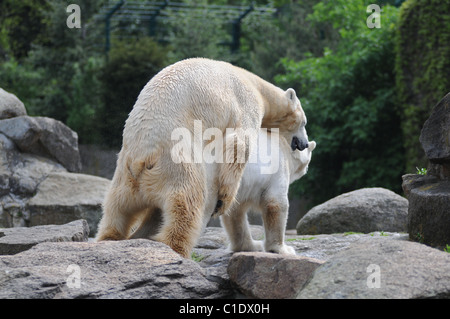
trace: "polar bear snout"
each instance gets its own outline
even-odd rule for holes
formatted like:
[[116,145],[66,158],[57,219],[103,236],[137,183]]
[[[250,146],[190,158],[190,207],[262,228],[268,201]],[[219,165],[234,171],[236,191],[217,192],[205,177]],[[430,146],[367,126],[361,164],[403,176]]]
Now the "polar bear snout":
[[304,141],[295,136],[294,136],[291,143],[291,147],[294,152],[297,149],[301,151],[302,151],[307,148],[308,148],[308,141]]

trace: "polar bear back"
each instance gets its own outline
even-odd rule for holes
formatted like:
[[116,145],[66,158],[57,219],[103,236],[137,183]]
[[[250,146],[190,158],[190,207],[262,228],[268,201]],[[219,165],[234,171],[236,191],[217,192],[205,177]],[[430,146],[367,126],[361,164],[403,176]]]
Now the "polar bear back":
[[[151,149],[157,144],[170,142],[170,134],[175,128],[184,127],[192,131],[194,120],[202,120],[203,129],[214,127],[224,131],[228,127],[260,127],[264,113],[264,98],[261,92],[272,91],[271,95],[284,98],[284,91],[277,87],[263,80],[252,73],[228,63],[201,58],[194,58],[181,61],[167,67],[152,78],[142,90],[125,124],[123,139],[124,146],[131,145],[139,145],[139,149]],[[284,104],[284,100],[278,103]]]

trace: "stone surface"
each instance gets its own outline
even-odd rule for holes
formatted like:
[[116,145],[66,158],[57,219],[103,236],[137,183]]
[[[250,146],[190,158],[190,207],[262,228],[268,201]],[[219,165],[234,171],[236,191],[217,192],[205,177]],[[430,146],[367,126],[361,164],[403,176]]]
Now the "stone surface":
[[81,169],[81,161],[78,149],[78,138],[77,134],[61,122],[50,118],[42,117],[19,116],[10,119],[0,120],[0,133],[6,136],[13,141],[22,152],[34,154],[49,158],[62,164],[68,170],[72,172],[79,172]]
[[[103,242],[40,242],[18,254],[0,256],[0,298],[90,298],[94,299],[155,298],[283,298],[295,296],[295,286],[300,290],[298,297],[306,298],[450,298],[449,262],[450,254],[416,243],[406,242],[407,234],[375,232],[370,234],[343,234],[300,236],[291,231],[286,234],[286,242],[294,247],[298,256],[286,256],[264,253],[232,253],[227,250],[227,238],[224,229],[213,227],[205,230],[193,252],[193,260],[183,259],[164,244],[143,239]],[[85,236],[85,230],[78,232],[80,236],[58,235],[57,228],[64,229],[69,225],[0,230],[0,242],[14,243],[17,237],[33,241],[32,237],[57,240],[75,240]],[[262,239],[263,227],[251,226],[252,237]],[[315,271],[307,268],[318,263],[312,257],[319,257],[327,262],[319,262]],[[368,288],[367,282],[372,285],[379,283],[381,288]],[[374,278],[379,274],[379,281]]]
[[408,230],[411,240],[417,241],[434,247],[443,248],[450,244],[450,92],[433,108],[430,116],[424,124],[420,137],[421,144],[430,162],[425,176],[409,174],[402,176],[403,181],[402,187],[409,201],[408,222]]
[[392,299],[439,298],[450,298],[450,254],[416,243],[404,241],[384,240],[379,239],[368,242],[352,244],[349,248],[339,252],[317,270],[310,281],[304,289],[300,291],[297,297],[303,299],[316,299],[320,298],[333,299]]
[[325,262],[313,258],[290,255],[282,255],[269,253],[255,252],[240,252],[233,255],[229,262],[228,269],[228,274],[233,285],[242,293],[250,298],[267,299],[285,299],[295,297],[298,291],[302,289],[316,269]]
[[374,231],[382,231],[399,232],[406,231],[407,227],[408,201],[404,198],[387,189],[379,188],[365,188],[340,195],[320,205],[314,207],[301,219],[297,225],[297,230],[298,234],[325,234],[347,232],[359,232],[368,233]]
[[81,174],[62,172],[55,172],[48,175],[46,179],[39,184],[35,196],[31,198],[26,205],[26,209],[30,214],[30,226],[46,224],[63,224],[78,219],[86,219],[91,230],[90,236],[94,236],[99,221],[102,215],[102,202],[110,181],[106,179],[99,177]]
[[0,87],[0,120],[19,116],[26,115],[26,110],[24,105],[15,95],[4,90]]
[[[408,234],[404,234],[384,232],[376,232],[369,234],[337,234],[308,236],[296,235],[296,230],[291,230],[286,233],[286,243],[294,248],[298,257],[307,257],[313,259],[328,260],[341,251],[346,249],[353,243],[371,241],[375,239],[388,240],[398,240],[402,241],[408,239]],[[227,249],[228,244],[228,240],[224,230],[219,227],[207,227],[193,251],[194,258],[203,269],[207,278],[219,284],[220,289],[228,291],[234,291],[228,273],[228,264],[233,255],[233,253]],[[250,228],[253,239],[261,241],[264,237],[264,231],[262,226],[251,225]],[[239,298],[248,298],[243,293],[235,290],[235,294],[229,296]],[[264,255],[267,253],[260,253]]]
[[44,242],[59,242],[74,241],[79,242],[88,241],[89,226],[85,220],[78,220],[64,225],[48,225],[32,227],[21,227],[0,229],[0,255],[13,255],[29,249],[38,244]]
[[0,133],[0,227],[8,228],[52,224],[64,224],[77,219],[87,219],[91,232],[95,232],[101,216],[101,204],[110,180],[94,176],[70,173],[55,159],[34,154],[22,152],[12,139]]
[[42,243],[22,253],[11,256],[0,256],[0,299],[27,298],[66,298],[70,299],[81,298],[99,299],[160,298],[180,299],[185,298],[220,298],[227,297],[227,293],[218,289],[218,284],[206,279],[202,269],[198,264],[191,260],[184,259],[174,252],[164,244],[143,239],[125,241],[92,243],[88,242],[80,243],[71,242],[59,243]]
[[0,120],[0,132],[6,136],[14,142],[21,151],[25,152],[36,153],[47,155],[41,148],[38,144],[41,133],[41,129],[37,121],[33,117],[27,116],[21,116],[8,119]]
[[413,175],[411,174],[403,176],[403,188],[408,197],[409,202],[408,225],[408,232],[411,240],[417,241],[434,247],[445,248],[447,244],[450,245],[450,180],[440,180],[436,177],[432,176]]
[[448,93],[433,109],[430,116],[424,124],[420,137],[420,141],[427,157],[432,162],[441,164],[446,163],[450,163],[450,93]]
[[51,155],[55,159],[71,172],[81,172],[81,160],[78,148],[78,135],[63,123],[54,119],[46,117],[35,117],[42,130],[41,133],[40,141],[45,148]]

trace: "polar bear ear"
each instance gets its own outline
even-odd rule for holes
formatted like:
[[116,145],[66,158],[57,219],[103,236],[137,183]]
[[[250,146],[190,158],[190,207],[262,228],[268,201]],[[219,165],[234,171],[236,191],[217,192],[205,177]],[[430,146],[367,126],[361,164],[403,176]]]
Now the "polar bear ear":
[[291,110],[295,110],[296,106],[297,95],[296,94],[295,90],[291,88],[290,88],[286,90],[285,94],[289,102],[289,106],[293,109]]
[[294,102],[297,96],[296,97],[296,93],[294,89],[290,88],[286,90],[286,95],[288,99]]

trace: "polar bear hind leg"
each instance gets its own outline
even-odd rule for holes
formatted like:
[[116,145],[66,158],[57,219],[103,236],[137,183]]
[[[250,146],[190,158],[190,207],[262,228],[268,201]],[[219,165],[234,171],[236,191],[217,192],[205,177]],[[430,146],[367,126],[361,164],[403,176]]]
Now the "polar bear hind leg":
[[127,186],[123,186],[119,187],[112,185],[107,194],[103,209],[103,216],[99,224],[98,232],[96,237],[97,241],[108,240],[122,240],[127,238],[129,230],[136,220],[138,213],[141,211],[142,207],[137,206],[138,201],[132,200],[136,197],[129,193],[131,193]]
[[225,134],[224,155],[224,163],[219,163],[219,180],[218,201],[213,216],[216,217],[227,213],[234,203],[236,195],[240,185],[240,181],[244,172],[247,161],[248,161],[250,149],[250,142],[253,136],[247,136],[245,131],[241,129],[238,129],[230,133]]
[[265,251],[282,254],[295,254],[294,248],[286,245],[284,242],[284,238],[287,219],[288,211],[288,198],[283,198],[281,199],[270,199],[265,201],[262,214],[265,231]]

